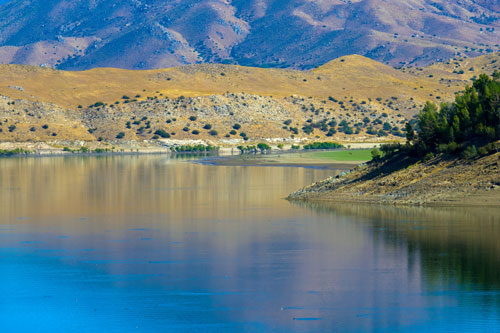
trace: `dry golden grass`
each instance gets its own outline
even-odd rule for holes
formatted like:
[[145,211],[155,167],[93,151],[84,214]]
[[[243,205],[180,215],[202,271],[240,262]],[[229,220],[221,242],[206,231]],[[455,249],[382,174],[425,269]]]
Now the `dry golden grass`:
[[[361,56],[349,56],[334,60],[314,70],[305,72],[276,69],[268,69],[223,65],[194,65],[185,67],[146,71],[136,71],[106,68],[102,68],[79,72],[60,71],[29,66],[7,65],[0,65],[0,94],[14,98],[54,103],[63,107],[72,108],[81,105],[85,107],[98,101],[113,103],[125,95],[132,97],[140,95],[143,100],[146,96],[200,96],[218,94],[244,92],[250,94],[280,97],[294,95],[319,98],[348,96],[355,99],[378,98],[385,98],[394,96],[411,97],[418,101],[432,100],[433,95],[439,94],[442,99],[450,99],[457,90],[465,85],[470,76],[489,71],[488,63],[500,57],[496,54],[483,57],[461,61],[461,67],[466,68],[474,67],[476,71],[462,75],[453,73],[454,66],[441,64],[428,67],[422,72],[407,70],[398,70]],[[439,79],[443,78],[459,82],[450,86]],[[11,87],[22,87],[22,92]],[[429,73],[433,73],[433,77],[429,77]]]
[[[447,63],[436,64],[425,68],[408,68],[396,69],[361,56],[354,55],[337,59],[311,71],[299,71],[210,64],[206,64],[147,71],[137,71],[102,68],[79,72],[60,71],[32,66],[0,65],[0,94],[9,98],[0,101],[0,114],[4,119],[3,133],[0,129],[0,140],[22,140],[47,141],[51,139],[74,140],[113,140],[120,131],[126,133],[125,139],[136,140],[151,139],[156,128],[174,132],[177,139],[219,139],[228,134],[236,122],[244,125],[240,132],[244,131],[252,138],[290,137],[292,133],[288,128],[282,129],[284,120],[293,119],[291,126],[301,129],[308,122],[334,118],[339,122],[346,118],[352,127],[367,117],[383,121],[375,125],[377,132],[385,121],[401,129],[405,121],[415,115],[426,101],[442,102],[452,100],[455,93],[471,83],[471,77],[484,73],[490,74],[499,67],[500,57],[497,53],[477,58],[452,60]],[[366,134],[367,126],[354,137],[338,133],[332,139],[343,141],[362,140],[377,140],[376,136]],[[302,131],[294,136],[315,139],[327,139],[326,132],[317,129],[307,137]],[[126,123],[142,118],[148,116],[149,127],[141,131],[146,122],[126,127]],[[215,137],[201,127],[210,122],[219,133]],[[109,104],[103,108],[87,108],[98,101]],[[123,95],[145,103],[124,103]],[[51,132],[40,127],[47,122],[57,135],[53,137]],[[13,122],[19,129],[11,133],[7,129]],[[189,122],[189,115],[198,115],[198,122]],[[200,98],[171,100],[180,96]],[[192,130],[200,130],[200,135],[193,135]],[[165,122],[176,117],[176,122]],[[239,133],[229,138],[239,138]],[[189,125],[189,131],[182,130]]]

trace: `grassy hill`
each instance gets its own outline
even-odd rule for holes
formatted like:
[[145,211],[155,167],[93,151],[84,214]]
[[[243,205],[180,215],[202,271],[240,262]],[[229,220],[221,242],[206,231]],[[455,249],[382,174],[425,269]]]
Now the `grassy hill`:
[[263,138],[287,138],[334,139],[344,141],[392,140],[400,134],[405,122],[413,117],[428,100],[438,103],[450,100],[469,83],[471,78],[482,73],[490,74],[500,66],[498,53],[477,58],[461,58],[423,68],[408,67],[396,69],[361,56],[342,57],[310,71],[299,71],[283,69],[268,69],[226,65],[204,64],[156,70],[136,71],[108,68],[101,68],[78,72],[71,72],[21,65],[0,65],[0,141],[98,140],[114,140],[120,132],[124,133],[123,140],[138,140],[151,139],[157,130],[163,130],[176,139],[207,139],[230,142],[242,140],[242,133],[252,140]]

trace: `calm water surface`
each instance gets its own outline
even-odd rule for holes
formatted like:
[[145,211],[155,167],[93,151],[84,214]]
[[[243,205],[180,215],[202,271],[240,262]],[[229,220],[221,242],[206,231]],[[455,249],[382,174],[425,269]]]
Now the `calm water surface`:
[[0,332],[124,332],[137,331],[156,332],[311,331],[315,332],[418,331],[500,331],[500,211],[495,209],[443,209],[368,207],[344,204],[334,205],[293,204],[281,199],[294,189],[331,175],[335,171],[288,167],[228,167],[204,165],[161,157],[84,157],[0,160]]

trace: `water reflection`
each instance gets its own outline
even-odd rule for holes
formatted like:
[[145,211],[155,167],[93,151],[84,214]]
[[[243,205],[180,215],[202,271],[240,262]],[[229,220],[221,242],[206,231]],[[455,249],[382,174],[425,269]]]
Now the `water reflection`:
[[331,175],[334,171],[284,167],[229,167],[204,165],[152,156],[107,157],[85,157],[0,160],[0,330],[5,331],[103,331],[247,331],[346,331],[479,330],[498,330],[498,238],[498,212],[494,210],[427,209],[340,205],[293,204],[281,199],[295,189]]

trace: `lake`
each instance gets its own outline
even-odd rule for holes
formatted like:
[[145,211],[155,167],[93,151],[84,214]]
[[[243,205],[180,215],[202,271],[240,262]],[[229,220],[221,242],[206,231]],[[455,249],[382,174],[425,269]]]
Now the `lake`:
[[140,332],[272,332],[461,331],[500,331],[500,210],[492,208],[402,208],[334,203],[330,204],[291,203],[282,198],[303,186],[335,174],[336,170],[278,166],[220,166],[199,164],[187,158],[178,159],[164,156],[110,156],[94,157],[73,156],[46,158],[12,158],[0,160],[0,332],[7,332]]

